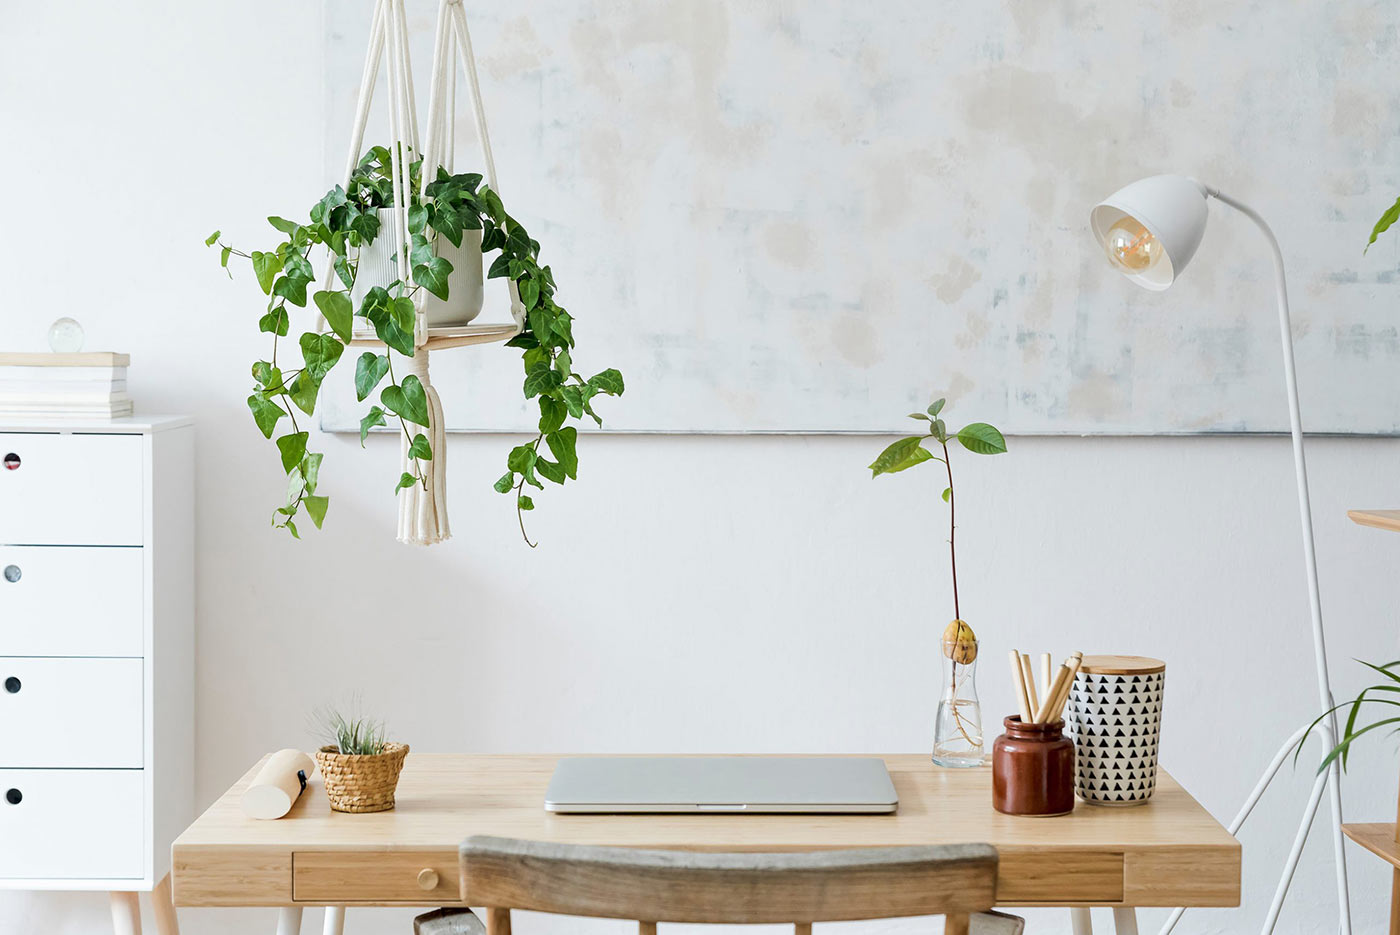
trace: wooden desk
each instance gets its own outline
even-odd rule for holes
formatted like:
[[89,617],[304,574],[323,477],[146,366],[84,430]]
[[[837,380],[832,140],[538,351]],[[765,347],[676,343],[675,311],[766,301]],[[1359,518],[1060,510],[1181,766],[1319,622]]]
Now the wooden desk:
[[1241,845],[1163,770],[1153,800],[1133,808],[1079,806],[1070,817],[1014,819],[991,809],[990,769],[940,769],[918,754],[885,757],[901,802],[895,815],[552,815],[543,810],[544,793],[557,756],[409,755],[392,812],[360,815],[333,813],[317,778],[284,820],[247,820],[238,806],[240,793],[259,768],[255,766],[177,839],[173,847],[174,901],[181,906],[405,905],[429,906],[470,904],[471,894],[460,892],[457,844],[472,833],[541,840],[661,848],[729,850],[792,850],[986,841],[999,849],[998,904],[1014,906],[1237,906],[1240,898]]

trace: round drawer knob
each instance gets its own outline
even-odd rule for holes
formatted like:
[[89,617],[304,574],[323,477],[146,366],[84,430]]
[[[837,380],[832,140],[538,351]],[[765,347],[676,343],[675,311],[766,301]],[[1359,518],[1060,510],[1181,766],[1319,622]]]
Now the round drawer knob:
[[22,571],[19,566],[11,564],[6,566],[3,570],[3,576],[6,581],[10,583],[16,583],[22,578]]
[[18,454],[11,452],[4,455],[3,462],[4,468],[11,471],[16,470],[21,466],[21,460]]
[[417,882],[420,888],[426,891],[430,891],[437,887],[439,880],[439,875],[433,868],[424,868],[417,874]]
[[13,694],[17,693],[21,690],[22,684],[20,680],[16,677],[11,676],[6,678],[4,684],[5,690],[9,693]]
[[16,788],[9,788],[6,793],[6,799],[10,805],[17,805],[21,803],[23,796],[20,790]]

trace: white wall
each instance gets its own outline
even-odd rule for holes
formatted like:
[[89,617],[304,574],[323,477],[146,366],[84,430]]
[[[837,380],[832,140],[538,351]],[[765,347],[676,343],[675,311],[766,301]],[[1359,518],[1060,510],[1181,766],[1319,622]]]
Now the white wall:
[[[520,544],[506,500],[489,490],[510,439],[473,436],[451,439],[452,505],[458,539],[426,551],[392,542],[395,444],[328,437],[323,482],[333,498],[326,531],[295,544],[266,526],[282,486],[274,456],[243,408],[247,366],[262,349],[251,282],[228,283],[201,238],[217,225],[246,243],[271,211],[296,209],[320,188],[318,10],[316,3],[44,5],[7,0],[0,9],[0,123],[7,131],[13,223],[0,226],[0,345],[39,349],[51,318],[74,313],[89,328],[89,348],[131,351],[133,389],[143,410],[191,410],[199,420],[198,800],[209,802],[266,749],[311,742],[304,722],[311,707],[359,691],[417,751],[905,751],[929,747],[936,676],[933,640],[950,615],[938,484],[917,472],[871,482],[865,469],[878,438],[589,437],[579,485],[540,497],[537,552]],[[964,612],[996,661],[1008,646],[1158,654],[1170,663],[1164,762],[1215,814],[1228,819],[1281,738],[1315,709],[1288,445],[1281,439],[1013,439],[1009,456],[960,462]],[[1322,576],[1339,696],[1360,684],[1354,657],[1393,659],[1398,644],[1392,613],[1400,538],[1350,525],[1346,507],[1396,505],[1400,441],[1319,439],[1311,445]],[[1245,841],[1245,908],[1189,915],[1182,932],[1246,931],[1261,920],[1310,772],[1301,766],[1268,795]],[[102,932],[106,910],[101,896],[0,893],[0,934]],[[1394,809],[1395,744],[1384,739],[1357,752],[1345,792],[1353,818],[1385,821]],[[1310,846],[1281,931],[1326,931],[1333,912],[1326,841]],[[1383,931],[1386,877],[1373,860],[1352,853],[1358,932]],[[181,910],[186,933],[216,935],[270,929],[271,911]],[[352,912],[351,932],[408,932],[408,912]],[[999,667],[980,682],[989,718],[1010,708]],[[1066,919],[1039,915],[1036,932],[1068,931]],[[522,931],[572,931],[576,926],[530,922]],[[921,923],[873,928],[928,931]]]

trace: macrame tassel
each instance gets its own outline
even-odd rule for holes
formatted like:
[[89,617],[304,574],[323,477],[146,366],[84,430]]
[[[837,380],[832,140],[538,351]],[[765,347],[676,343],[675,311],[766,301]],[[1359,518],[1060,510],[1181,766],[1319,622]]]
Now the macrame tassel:
[[[418,462],[427,486],[417,484],[400,490],[398,541],[406,544],[429,545],[441,542],[451,537],[446,494],[446,442],[442,407],[438,393],[431,383],[429,373],[429,352],[421,346],[409,361],[409,371],[418,377],[425,390],[430,425],[424,432],[431,446],[432,460]],[[404,472],[412,473],[413,465],[408,456],[410,440],[403,437],[401,444]]]

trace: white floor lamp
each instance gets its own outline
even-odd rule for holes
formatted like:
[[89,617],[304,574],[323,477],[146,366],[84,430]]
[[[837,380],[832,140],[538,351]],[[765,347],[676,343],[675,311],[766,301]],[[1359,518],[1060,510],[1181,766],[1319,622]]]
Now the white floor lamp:
[[[1310,506],[1283,257],[1272,231],[1256,210],[1191,178],[1163,175],[1144,179],[1122,188],[1092,210],[1092,230],[1115,266],[1132,281],[1154,291],[1168,288],[1194,255],[1203,235],[1207,218],[1207,197],[1212,197],[1243,213],[1259,227],[1272,251],[1296,476],[1311,615],[1320,711],[1329,711],[1334,705],[1327,666]],[[1339,766],[1335,761],[1329,770],[1317,776],[1261,932],[1267,935],[1273,931],[1324,790],[1330,787],[1337,892],[1339,903],[1339,933],[1350,935],[1350,914],[1343,840]],[[1307,732],[1307,725],[1299,728],[1280,749],[1228,829],[1233,834],[1238,831],[1286,759]],[[1336,735],[1335,717],[1318,726],[1329,751]],[[1170,932],[1185,910],[1175,909],[1162,929],[1162,935]]]

